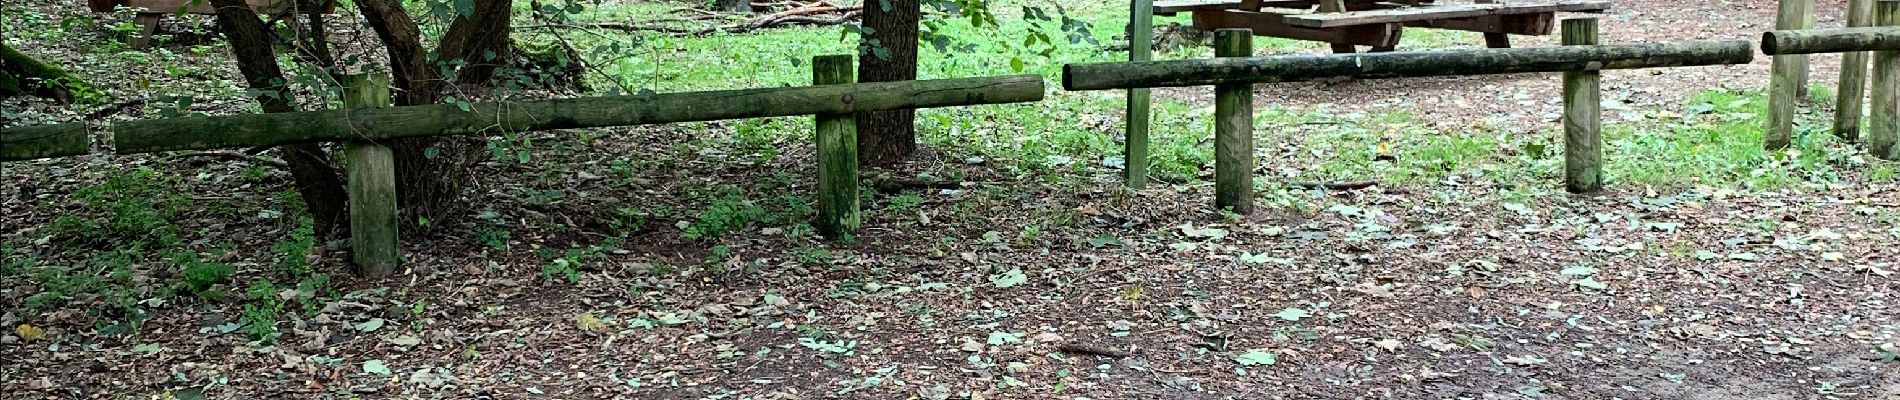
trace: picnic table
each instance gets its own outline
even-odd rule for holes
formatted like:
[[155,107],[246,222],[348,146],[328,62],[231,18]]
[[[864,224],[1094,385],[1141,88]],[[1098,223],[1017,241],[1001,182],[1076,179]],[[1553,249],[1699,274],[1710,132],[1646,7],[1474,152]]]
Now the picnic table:
[[[135,48],[146,48],[150,43],[151,37],[155,34],[160,18],[167,14],[182,13],[209,15],[214,14],[215,10],[208,0],[88,0],[87,5],[90,11],[97,13],[113,12],[122,7],[136,10],[133,23],[141,29],[139,35],[130,38],[130,44]],[[335,1],[325,0],[303,0],[300,5],[289,0],[245,0],[245,3],[260,13],[275,14],[294,9],[306,13],[314,12],[332,15],[335,10]],[[286,18],[286,22],[293,25],[299,23],[295,18]]]
[[1370,46],[1373,52],[1393,50],[1399,41],[1404,27],[1431,28],[1483,32],[1487,48],[1510,48],[1509,35],[1549,35],[1557,12],[1603,12],[1611,6],[1610,1],[1592,0],[1519,1],[1477,0],[1469,4],[1444,4],[1429,0],[1158,0],[1153,5],[1154,15],[1173,15],[1183,12],[1192,13],[1192,27],[1203,30],[1234,28],[1250,29],[1257,35],[1331,43],[1334,53],[1353,53],[1357,46]]

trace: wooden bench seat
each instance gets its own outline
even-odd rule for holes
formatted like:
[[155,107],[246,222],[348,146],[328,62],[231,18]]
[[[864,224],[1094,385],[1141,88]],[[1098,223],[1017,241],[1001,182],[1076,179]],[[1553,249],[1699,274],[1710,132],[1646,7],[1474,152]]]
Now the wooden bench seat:
[[1288,25],[1311,28],[1326,28],[1378,24],[1405,23],[1424,23],[1429,21],[1506,15],[1547,14],[1558,12],[1602,12],[1610,7],[1609,1],[1563,1],[1561,2],[1473,4],[1445,5],[1344,12],[1287,15],[1282,18]]
[[[144,48],[148,46],[162,16],[179,12],[208,15],[216,13],[208,0],[87,0],[87,7],[94,12],[111,12],[120,7],[139,9],[133,22],[141,28],[141,34],[130,39],[134,48]],[[300,11],[331,14],[335,12],[336,2],[331,0],[299,0],[295,3],[291,0],[245,0],[256,12],[273,14],[283,12],[296,5]],[[296,18],[289,18],[288,23],[297,24]]]
[[[1160,0],[1153,3],[1153,15],[1170,16],[1178,13],[1199,11],[1242,10],[1255,11],[1259,8],[1310,10],[1317,7],[1319,0],[1259,0],[1254,5],[1242,0]],[[1426,5],[1430,4],[1433,0],[1346,0],[1347,8],[1357,10],[1385,9]]]

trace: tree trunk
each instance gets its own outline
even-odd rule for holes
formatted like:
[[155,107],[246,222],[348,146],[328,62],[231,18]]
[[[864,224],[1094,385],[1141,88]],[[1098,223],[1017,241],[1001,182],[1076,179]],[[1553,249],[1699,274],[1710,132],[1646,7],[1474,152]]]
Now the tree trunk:
[[751,7],[750,0],[715,0],[714,5],[716,10],[730,12],[746,12],[748,13],[753,11]]
[[[466,165],[479,155],[480,148],[465,142],[435,138],[412,138],[392,142],[398,176],[398,202],[408,215],[402,220],[408,228],[428,228],[436,221],[444,221],[460,209],[457,198],[468,176]],[[446,87],[421,42],[418,26],[399,0],[359,0],[357,4],[388,52],[393,73],[392,86],[399,92],[395,100],[396,105],[422,105],[440,102]],[[460,60],[466,64],[456,72],[455,83],[466,86],[487,86],[495,71],[511,59],[510,22],[513,10],[507,0],[477,0],[473,12],[466,17],[457,16],[436,48],[437,58],[445,62]]]
[[[265,113],[296,112],[297,108],[290,93],[285,86],[286,79],[277,63],[273,40],[261,20],[243,0],[212,0],[221,30],[231,44],[234,57],[250,88],[259,92],[257,100]],[[335,238],[347,220],[347,198],[342,181],[336,171],[329,163],[328,152],[316,144],[299,144],[279,147],[294,179],[296,187],[313,219],[315,235]]]
[[29,94],[58,100],[66,104],[73,101],[71,89],[77,87],[85,87],[87,84],[60,68],[40,61],[19,52],[0,41],[0,97],[6,97]]
[[419,28],[413,17],[402,7],[400,0],[358,0],[359,9],[384,45],[392,70],[392,87],[396,90],[395,105],[409,105],[434,104],[438,99],[440,81],[428,61],[428,53],[421,43]]
[[[920,5],[919,0],[870,0],[865,3],[863,21],[864,34],[860,48],[859,82],[879,82],[912,80],[916,79]],[[914,110],[896,110],[859,113],[857,118],[859,158],[864,165],[880,166],[893,164],[916,150]]]
[[466,17],[458,16],[438,42],[437,59],[446,61],[461,60],[465,65],[456,72],[455,83],[462,85],[475,85],[487,87],[497,68],[509,64],[511,59],[510,23],[513,11],[510,0],[476,0],[474,11]]

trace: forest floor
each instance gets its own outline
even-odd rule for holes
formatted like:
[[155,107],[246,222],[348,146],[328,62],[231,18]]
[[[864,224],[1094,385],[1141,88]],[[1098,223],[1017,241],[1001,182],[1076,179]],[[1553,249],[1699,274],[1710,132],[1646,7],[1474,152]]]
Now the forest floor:
[[[921,111],[918,125],[928,151],[880,175],[955,183],[953,187],[885,187],[864,198],[865,226],[848,242],[821,240],[811,230],[809,117],[498,136],[483,140],[493,158],[477,165],[467,216],[404,234],[404,273],[377,282],[353,277],[341,243],[312,238],[297,195],[270,159],[197,154],[101,155],[0,164],[0,398],[702,398],[1133,399],[1166,398],[1729,399],[1900,398],[1900,284],[1900,184],[1894,167],[1827,133],[1828,100],[1806,110],[1791,151],[1759,150],[1765,59],[1749,66],[1606,72],[1608,190],[1588,196],[1563,193],[1555,77],[1545,75],[1260,86],[1258,212],[1242,216],[1212,211],[1207,90],[1164,90],[1156,100],[1156,182],[1137,192],[1119,187],[1120,92],[1052,93],[1045,103]],[[205,36],[198,17],[169,18],[159,47],[141,52],[119,46],[125,16],[87,14],[49,0],[0,9],[10,45],[88,75],[108,90],[106,101],[71,107],[32,99],[0,99],[0,126],[254,111],[220,41]],[[831,26],[701,38],[643,37],[640,55],[605,65],[607,83],[667,91],[804,84],[803,57],[853,49]],[[1772,0],[1717,2],[1618,1],[1603,27],[1611,42],[1753,38],[1772,20]],[[1029,61],[1025,71],[1052,76],[1061,63],[1115,61],[1115,28],[1127,13],[1098,5],[1066,11],[1093,24],[1101,45],[1073,44]],[[1013,74],[1010,55],[981,40],[974,54],[925,53],[924,76]],[[1476,36],[1407,31],[1411,48],[1476,46]],[[1815,57],[1816,100],[1825,100],[1838,57]],[[1264,41],[1261,53],[1319,53],[1317,44]],[[1373,181],[1359,190],[1310,190],[1295,182]],[[1820,25],[1838,24],[1840,0],[1821,0]],[[608,3],[637,14],[684,4]],[[1007,22],[994,36],[1019,43],[1024,22]],[[1372,149],[1383,139],[1398,159],[1375,162]],[[1205,57],[1207,48],[1163,52],[1163,58]],[[951,27],[946,33],[984,39],[988,30]],[[355,25],[339,22],[335,36],[363,35]]]

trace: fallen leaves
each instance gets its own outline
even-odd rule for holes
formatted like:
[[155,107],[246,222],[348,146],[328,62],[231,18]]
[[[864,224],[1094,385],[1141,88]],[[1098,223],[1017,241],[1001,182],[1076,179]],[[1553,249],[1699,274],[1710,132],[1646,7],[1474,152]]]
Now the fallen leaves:
[[591,313],[581,313],[574,316],[574,320],[577,327],[583,331],[592,332],[603,330],[607,328],[607,323],[600,318],[595,316]]
[[992,274],[988,278],[992,285],[998,288],[1007,288],[1022,284],[1027,282],[1027,275],[1019,268],[1013,268],[997,274]]
[[1233,360],[1243,366],[1261,366],[1272,365],[1277,362],[1277,355],[1266,349],[1252,349],[1234,357]]
[[17,326],[15,332],[20,338],[26,341],[31,341],[43,339],[45,336],[45,329],[28,324],[23,323]]
[[1278,318],[1288,321],[1297,321],[1311,316],[1312,314],[1304,309],[1296,308],[1286,308],[1275,314]]
[[378,330],[384,326],[387,321],[381,318],[372,318],[372,319],[359,323],[353,325],[354,328],[362,332],[373,332]]
[[362,372],[383,376],[391,376],[393,371],[385,364],[383,360],[377,359],[372,359],[363,362],[361,366]]

